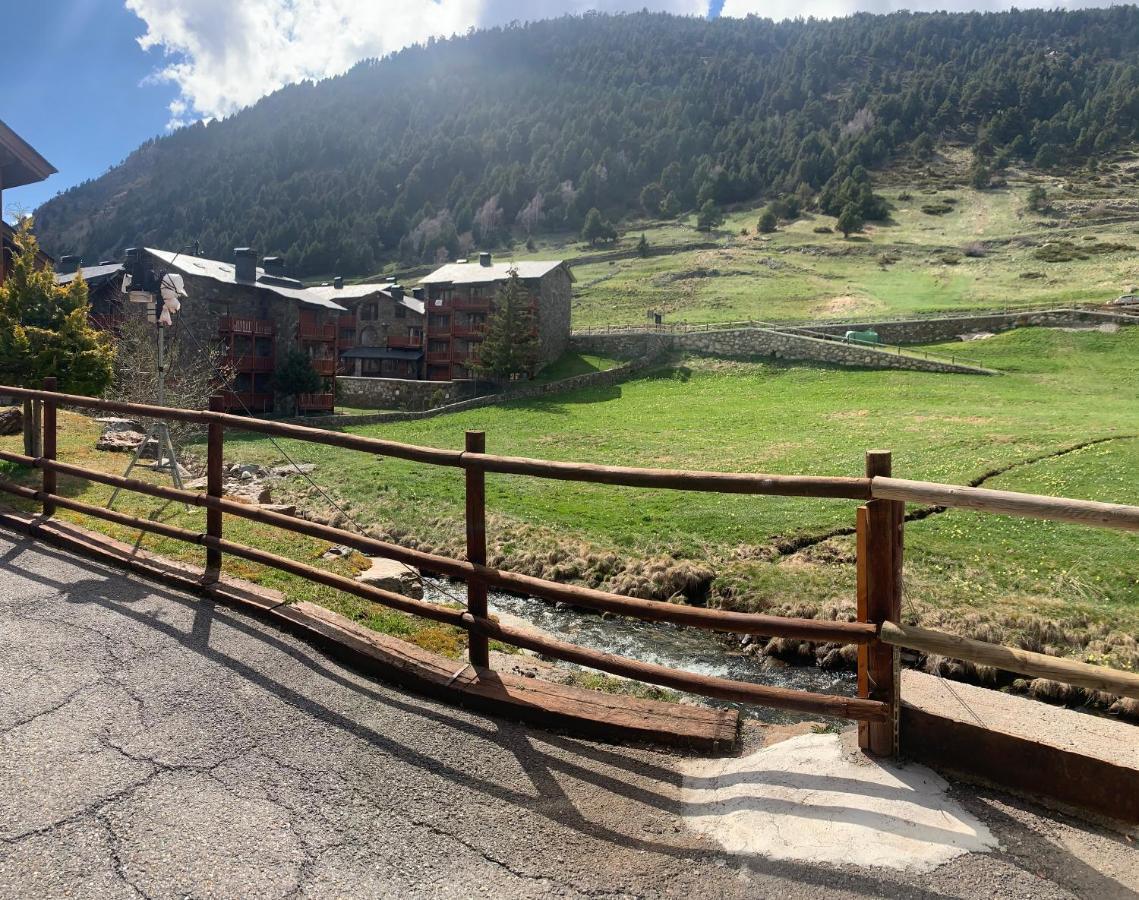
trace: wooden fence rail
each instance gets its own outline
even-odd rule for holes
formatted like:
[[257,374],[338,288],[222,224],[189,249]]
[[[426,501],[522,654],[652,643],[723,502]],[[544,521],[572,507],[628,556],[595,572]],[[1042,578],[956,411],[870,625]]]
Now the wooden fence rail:
[[[865,477],[822,477],[660,470],[487,455],[483,433],[470,431],[460,452],[225,414],[219,397],[203,412],[57,393],[54,379],[46,379],[44,391],[0,386],[0,394],[38,401],[43,411],[42,456],[0,451],[0,461],[42,470],[39,490],[0,478],[0,491],[41,504],[46,517],[62,508],[108,522],[201,546],[205,551],[204,582],[218,579],[226,554],[272,568],[410,614],[466,629],[469,637],[469,660],[476,672],[488,670],[490,638],[611,673],[716,698],[859,720],[860,746],[873,753],[886,756],[897,751],[899,698],[897,645],[981,661],[1013,671],[1038,674],[1128,696],[1139,696],[1139,676],[897,625],[900,619],[905,502],[919,502],[1139,531],[1139,507],[893,479],[888,451],[867,453]],[[856,514],[857,572],[857,621],[847,622],[732,612],[640,599],[499,570],[486,562],[486,473],[517,475],[618,486],[755,495],[796,496],[863,501]],[[461,470],[465,480],[466,560],[432,554],[223,498],[223,453],[225,429],[269,435]],[[859,645],[857,699],[777,688],[705,676],[596,651],[494,621],[487,611],[487,590],[493,588],[652,621],[727,632]],[[57,461],[57,407],[63,406],[206,425],[207,472],[205,493],[178,489]],[[224,518],[229,515],[341,545],[466,583],[466,610],[417,600],[224,538]],[[205,531],[198,531],[99,507],[61,495],[56,484],[59,474],[205,509]]]

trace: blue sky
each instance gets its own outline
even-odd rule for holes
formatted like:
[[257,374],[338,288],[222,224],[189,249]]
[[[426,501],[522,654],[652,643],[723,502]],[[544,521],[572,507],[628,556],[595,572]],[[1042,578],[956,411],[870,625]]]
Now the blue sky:
[[21,207],[30,211],[63,188],[101,174],[149,137],[164,132],[169,117],[168,106],[179,93],[176,84],[139,85],[155,68],[159,52],[144,53],[135,39],[145,31],[145,25],[115,0],[15,0],[4,3],[5,92],[0,118],[34,146],[60,171],[45,182],[4,192],[5,213]]
[[[361,59],[378,57],[433,35],[463,34],[468,28],[596,10],[613,12],[647,7],[686,15],[741,16],[753,13],[776,19],[800,16],[835,17],[859,11],[887,12],[898,9],[1008,9],[1013,0],[0,0],[4,6],[5,91],[0,117],[41,152],[60,171],[44,183],[4,191],[4,217],[10,220],[17,211],[29,211],[68,187],[99,176],[149,138],[195,120],[229,115],[285,84],[304,79],[318,79],[342,72]],[[1016,5],[1105,6],[1109,0],[1029,0]]]

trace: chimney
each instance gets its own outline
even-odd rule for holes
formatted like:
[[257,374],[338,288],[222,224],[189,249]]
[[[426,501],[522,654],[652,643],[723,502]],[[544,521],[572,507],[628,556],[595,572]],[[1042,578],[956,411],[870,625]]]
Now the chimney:
[[334,277],[333,284],[334,289],[339,290],[343,288],[344,284],[343,277],[339,275]]
[[284,262],[282,257],[276,256],[269,256],[262,259],[262,265],[266,274],[279,277],[284,276]]
[[415,299],[419,300],[423,300],[425,296],[425,289],[422,287],[416,287],[412,289],[412,295]]
[[485,267],[490,267],[492,264],[492,256],[490,252],[484,252],[479,252],[479,265]]
[[402,285],[398,284],[392,284],[389,289],[389,292],[392,298],[398,302],[400,300],[404,297],[404,289]]
[[247,247],[234,248],[235,272],[235,280],[239,283],[247,283],[251,284],[256,282],[257,254],[255,249]]
[[76,255],[64,255],[59,259],[56,271],[57,274],[71,274],[76,272],[82,266],[81,258]]

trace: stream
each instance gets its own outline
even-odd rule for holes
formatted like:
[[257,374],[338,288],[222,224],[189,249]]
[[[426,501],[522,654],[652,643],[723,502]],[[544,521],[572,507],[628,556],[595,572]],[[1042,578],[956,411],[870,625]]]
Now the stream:
[[[599,614],[556,605],[542,600],[491,591],[488,597],[490,612],[514,617],[554,637],[586,647],[695,673],[772,686],[849,696],[856,694],[856,675],[852,672],[829,672],[815,666],[780,666],[774,661],[740,652],[733,652],[713,633],[702,629],[648,622],[620,617],[604,618]],[[700,703],[738,708],[743,716],[767,722],[789,722],[819,718],[787,711],[704,698],[696,698]],[[437,602],[452,601],[463,596],[462,586],[425,578],[425,600]],[[580,668],[568,663],[557,663],[568,668]]]

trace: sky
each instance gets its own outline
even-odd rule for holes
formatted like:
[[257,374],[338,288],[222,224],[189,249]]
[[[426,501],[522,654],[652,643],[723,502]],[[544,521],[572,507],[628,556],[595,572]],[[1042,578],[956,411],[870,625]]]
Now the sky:
[[1014,6],[1058,6],[1067,8],[1109,5],[1109,0],[909,0],[33,0],[0,0],[5,53],[5,86],[0,117],[60,170],[44,183],[4,191],[4,217],[9,221],[71,186],[99,176],[148,139],[189,122],[229,115],[287,83],[339,74],[363,58],[381,56],[430,37],[464,33],[471,28],[597,10],[609,12],[646,8],[696,16],[835,17],[861,11],[888,12],[900,9],[1004,10]]

